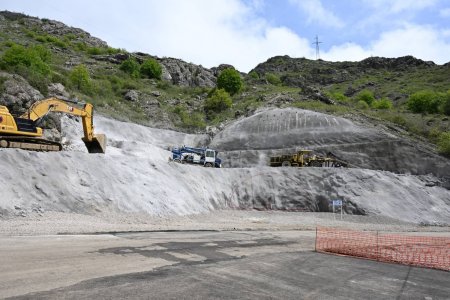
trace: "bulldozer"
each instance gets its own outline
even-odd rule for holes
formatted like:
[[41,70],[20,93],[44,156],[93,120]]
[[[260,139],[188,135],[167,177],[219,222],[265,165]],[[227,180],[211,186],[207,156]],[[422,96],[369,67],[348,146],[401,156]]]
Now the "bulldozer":
[[13,116],[5,106],[0,106],[0,148],[18,148],[27,150],[44,151],[62,151],[62,146],[60,143],[44,139],[42,128],[36,126],[41,119],[51,112],[58,112],[81,117],[83,127],[84,135],[82,139],[89,153],[105,153],[106,147],[106,136],[103,134],[94,134],[93,117],[93,104],[86,103],[82,108],[74,106],[77,102],[60,99],[53,97],[35,102],[25,113],[18,117]]
[[278,156],[274,156],[270,157],[270,161],[269,165],[273,167],[312,167],[348,167],[348,163],[340,159],[332,153],[330,152],[325,156],[314,154],[312,150],[299,150],[294,154],[290,154]]

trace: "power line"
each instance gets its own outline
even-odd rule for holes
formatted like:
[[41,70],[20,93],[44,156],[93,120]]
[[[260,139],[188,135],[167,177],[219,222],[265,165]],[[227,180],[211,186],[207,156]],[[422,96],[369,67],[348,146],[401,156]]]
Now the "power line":
[[316,35],[315,40],[314,44],[313,42],[312,44],[316,46],[316,60],[319,59],[320,59],[319,43],[320,44],[323,42],[319,41],[318,36],[319,35]]

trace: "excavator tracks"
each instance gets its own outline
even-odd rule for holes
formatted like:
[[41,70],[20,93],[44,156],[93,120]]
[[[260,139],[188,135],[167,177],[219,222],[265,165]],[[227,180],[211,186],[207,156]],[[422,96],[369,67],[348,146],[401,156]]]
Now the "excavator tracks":
[[15,148],[28,150],[41,151],[62,151],[62,146],[60,143],[39,138],[35,138],[22,136],[0,136],[0,148]]

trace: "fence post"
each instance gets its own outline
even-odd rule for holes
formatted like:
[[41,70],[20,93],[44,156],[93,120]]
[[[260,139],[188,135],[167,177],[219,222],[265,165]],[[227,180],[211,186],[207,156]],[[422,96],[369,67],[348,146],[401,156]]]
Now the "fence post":
[[317,252],[317,227],[316,225],[316,229],[315,242],[315,252]]
[[375,249],[377,249],[376,253],[377,257],[377,261],[379,261],[379,255],[380,257],[379,252],[379,231],[376,231],[377,235],[376,233],[376,242],[377,248]]

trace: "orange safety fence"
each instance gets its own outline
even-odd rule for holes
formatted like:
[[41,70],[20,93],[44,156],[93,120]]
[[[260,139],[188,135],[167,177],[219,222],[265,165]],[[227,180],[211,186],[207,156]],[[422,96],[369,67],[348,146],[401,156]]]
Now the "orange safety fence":
[[326,252],[359,257],[381,261],[445,270],[450,272],[450,238],[443,237],[410,236],[406,235],[382,233],[378,232],[363,232],[351,230],[333,228],[317,227],[316,232],[316,243],[315,247],[317,252]]

